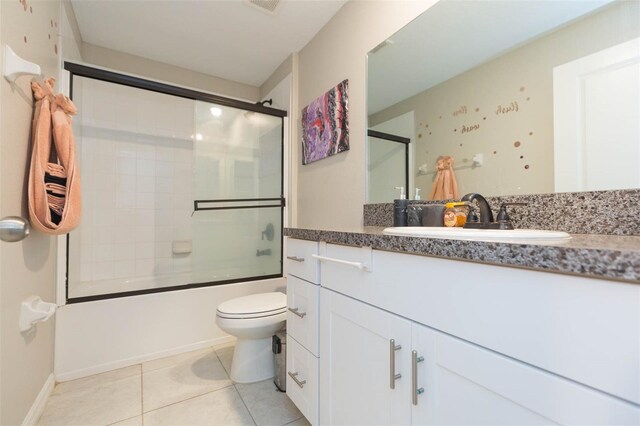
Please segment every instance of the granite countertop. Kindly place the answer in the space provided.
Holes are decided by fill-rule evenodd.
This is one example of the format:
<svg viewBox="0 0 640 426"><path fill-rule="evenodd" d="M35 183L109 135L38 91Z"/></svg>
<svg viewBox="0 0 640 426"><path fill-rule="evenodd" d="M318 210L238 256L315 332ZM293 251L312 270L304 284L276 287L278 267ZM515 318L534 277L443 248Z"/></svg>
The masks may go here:
<svg viewBox="0 0 640 426"><path fill-rule="evenodd" d="M571 274L595 278L610 279L640 284L640 236L599 235L591 234L573 234L570 240L557 243L519 243L470 241L415 237L383 235L383 227L368 226L355 229L333 229L329 230L294 228L285 228L285 235L294 238L355 246L368 246L374 249L470 261L505 266L520 267L550 272Z"/></svg>

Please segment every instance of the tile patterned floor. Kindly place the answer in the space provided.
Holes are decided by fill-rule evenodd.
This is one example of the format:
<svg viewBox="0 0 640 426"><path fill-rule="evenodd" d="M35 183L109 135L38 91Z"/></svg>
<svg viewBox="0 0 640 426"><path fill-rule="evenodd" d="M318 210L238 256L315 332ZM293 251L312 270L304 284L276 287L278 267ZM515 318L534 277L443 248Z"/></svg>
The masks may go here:
<svg viewBox="0 0 640 426"><path fill-rule="evenodd" d="M39 421L38 425L74 426L103 426L206 425L309 426L308 422L285 394L278 391L270 380L252 384L234 384L229 378L229 374L233 352L233 343L151 361L141 364L59 384L55 388Z"/></svg>

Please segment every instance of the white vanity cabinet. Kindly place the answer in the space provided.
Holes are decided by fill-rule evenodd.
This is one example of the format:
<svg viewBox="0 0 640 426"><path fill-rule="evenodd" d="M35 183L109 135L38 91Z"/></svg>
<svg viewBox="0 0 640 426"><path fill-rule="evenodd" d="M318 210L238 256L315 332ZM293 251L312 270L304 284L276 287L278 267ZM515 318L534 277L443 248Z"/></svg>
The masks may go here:
<svg viewBox="0 0 640 426"><path fill-rule="evenodd" d="M287 393L313 424L336 425L553 424L640 424L640 289L638 285L375 250L319 242L318 250L320 286L313 286L319 291L317 328L303 332L295 322L291 324L295 342L290 347L293 370L310 371L300 374L313 385L302 398L299 387ZM290 300L309 300L308 282L291 277L289 282ZM317 352L309 351L317 341ZM314 391L318 400L312 401Z"/></svg>
<svg viewBox="0 0 640 426"><path fill-rule="evenodd" d="M320 425L405 425L410 423L409 389L406 384L410 377L408 356L411 350L411 323L407 320L325 289L321 289L322 306L320 320L322 325L320 345L321 351L320 378Z"/></svg>
<svg viewBox="0 0 640 426"><path fill-rule="evenodd" d="M436 331L428 327L412 323L412 349L422 361L414 363L417 375L415 383L410 383L411 391L416 397L412 404L411 423L418 425L513 425L536 424L608 425L637 424L640 420L640 412L638 408L603 393L454 337Z"/></svg>
<svg viewBox="0 0 640 426"><path fill-rule="evenodd" d="M292 239L288 238L287 245L286 266L288 275L287 280L287 394L309 421L314 425L318 425L318 390L319 384L318 373L319 297L319 262L313 256L317 256L319 251L319 242Z"/></svg>
<svg viewBox="0 0 640 426"><path fill-rule="evenodd" d="M486 424L494 425L553 424L636 424L640 420L638 408L610 396L518 361L326 289L321 289L322 304L321 322L328 325L323 329L321 340L320 425L443 425L448 424L463 425Z"/></svg>
<svg viewBox="0 0 640 426"><path fill-rule="evenodd" d="M640 408L634 401L638 397L640 288L635 285L565 276L373 250L369 258L366 249L328 244L322 246L320 312L320 424L328 424L640 424ZM391 352L391 338L401 347ZM391 389L391 374L400 374Z"/></svg>

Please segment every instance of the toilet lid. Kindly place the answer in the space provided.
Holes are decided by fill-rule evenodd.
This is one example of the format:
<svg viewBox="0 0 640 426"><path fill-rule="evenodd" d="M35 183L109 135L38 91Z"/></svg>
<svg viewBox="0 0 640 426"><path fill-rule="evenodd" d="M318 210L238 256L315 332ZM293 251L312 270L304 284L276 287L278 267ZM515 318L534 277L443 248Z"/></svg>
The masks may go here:
<svg viewBox="0 0 640 426"><path fill-rule="evenodd" d="M256 294L235 298L224 302L219 305L217 309L218 313L224 316L243 317L261 317L279 314L286 311L287 300L286 295L280 292L273 292L269 293L264 293Z"/></svg>

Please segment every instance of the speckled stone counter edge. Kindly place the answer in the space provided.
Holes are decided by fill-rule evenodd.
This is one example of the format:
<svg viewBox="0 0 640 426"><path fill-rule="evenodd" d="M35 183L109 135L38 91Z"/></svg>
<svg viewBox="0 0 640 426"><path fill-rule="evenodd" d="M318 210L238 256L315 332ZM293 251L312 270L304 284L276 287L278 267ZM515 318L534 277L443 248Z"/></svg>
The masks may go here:
<svg viewBox="0 0 640 426"><path fill-rule="evenodd" d="M524 228L554 230L582 234L629 235L640 235L640 189L626 190L598 191L586 192L487 197L495 215L503 202L528 202L529 206L509 208L509 213L516 228ZM364 226L392 226L393 210L393 203L364 204ZM433 202L418 201L414 203L435 203Z"/></svg>
<svg viewBox="0 0 640 426"><path fill-rule="evenodd" d="M294 228L285 228L285 235L294 238L355 246L367 246L376 249L431 256L484 263L503 266L522 267L542 271L571 274L594 278L609 279L635 283L640 283L640 257L637 251L595 249L549 246L530 244L515 244L437 239L384 235L378 233L330 231Z"/></svg>

